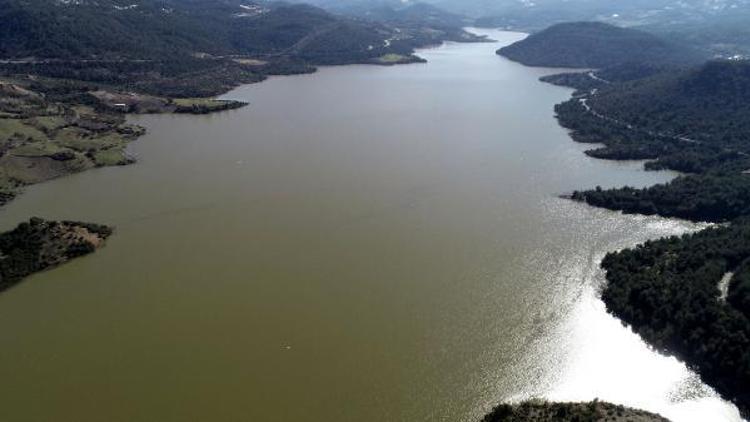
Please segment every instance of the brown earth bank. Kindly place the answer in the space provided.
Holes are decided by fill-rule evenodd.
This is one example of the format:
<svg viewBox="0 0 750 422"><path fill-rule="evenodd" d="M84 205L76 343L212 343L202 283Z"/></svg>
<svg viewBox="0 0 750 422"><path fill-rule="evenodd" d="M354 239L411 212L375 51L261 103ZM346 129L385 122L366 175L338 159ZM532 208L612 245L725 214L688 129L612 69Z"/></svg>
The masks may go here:
<svg viewBox="0 0 750 422"><path fill-rule="evenodd" d="M537 400L533 400L517 404L500 404L481 420L484 422L624 422L669 422L669 420L653 413L595 400L591 402L579 403L556 403Z"/></svg>
<svg viewBox="0 0 750 422"><path fill-rule="evenodd" d="M89 254L103 246L105 241L112 233L112 228L102 225L87 223L67 221L48 221L38 218L32 218L27 222L20 223L14 230L0 234L0 291L10 288L31 274L58 266L78 257Z"/></svg>

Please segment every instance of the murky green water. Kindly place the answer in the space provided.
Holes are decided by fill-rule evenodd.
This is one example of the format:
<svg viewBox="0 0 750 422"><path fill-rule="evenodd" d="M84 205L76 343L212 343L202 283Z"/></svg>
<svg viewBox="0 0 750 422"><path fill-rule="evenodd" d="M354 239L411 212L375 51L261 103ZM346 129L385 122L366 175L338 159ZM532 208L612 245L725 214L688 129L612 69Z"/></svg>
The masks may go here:
<svg viewBox="0 0 750 422"><path fill-rule="evenodd" d="M3 230L32 215L116 224L117 232L102 252L39 275L0 296L0 421L473 421L500 400L539 396L563 400L604 399L658 411L678 421L737 420L735 409L718 399L676 360L658 356L604 311L595 291L603 280L597 264L604 253L651 238L697 228L687 223L613 213L558 199L555 195L581 187L650 184L671 178L671 173L644 173L638 163L615 163L588 159L553 118L552 105L568 97L571 91L536 81L551 70L529 69L494 56L494 50L522 35L493 32L500 44L448 45L422 52L429 64L391 67L351 66L324 69L313 75L278 78L237 89L225 97L251 101L249 108L208 116L144 116L133 119L150 130L133 148L140 160L135 166L94 171L36 186L0 213Z"/></svg>

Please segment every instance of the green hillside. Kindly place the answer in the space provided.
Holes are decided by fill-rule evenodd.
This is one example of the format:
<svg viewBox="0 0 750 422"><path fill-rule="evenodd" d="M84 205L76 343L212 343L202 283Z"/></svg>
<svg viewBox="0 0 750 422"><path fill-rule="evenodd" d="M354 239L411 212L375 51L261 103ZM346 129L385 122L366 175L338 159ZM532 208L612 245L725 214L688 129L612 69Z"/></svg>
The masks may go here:
<svg viewBox="0 0 750 422"><path fill-rule="evenodd" d="M623 28L596 22L573 22L554 25L523 40L498 50L500 55L529 66L580 68L603 68L630 63L687 64L700 62L702 58L696 52L665 41L651 34L633 29Z"/></svg>

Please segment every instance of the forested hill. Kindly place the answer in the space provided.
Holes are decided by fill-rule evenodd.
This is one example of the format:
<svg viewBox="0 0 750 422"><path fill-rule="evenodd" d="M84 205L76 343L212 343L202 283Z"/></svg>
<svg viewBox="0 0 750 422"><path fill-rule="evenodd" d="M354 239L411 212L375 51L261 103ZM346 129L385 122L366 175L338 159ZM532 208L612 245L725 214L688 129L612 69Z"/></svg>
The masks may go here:
<svg viewBox="0 0 750 422"><path fill-rule="evenodd" d="M384 24L397 30L401 37L406 36L424 43L434 43L445 40L461 42L469 42L482 41L483 38L468 32L463 28L472 24L473 20L462 15L451 13L427 3L396 0L355 0L351 1L329 0L312 0L313 4L335 13L366 21Z"/></svg>
<svg viewBox="0 0 750 422"><path fill-rule="evenodd" d="M234 0L0 0L0 57L5 58L33 58L153 59L200 54L220 55L235 54L265 55L284 54L315 60L331 61L336 54L352 56L373 56L380 53L385 40L392 35L388 28L332 15L315 7L304 5L265 4Z"/></svg>
<svg viewBox="0 0 750 422"><path fill-rule="evenodd" d="M600 22L574 22L554 25L523 40L498 50L498 54L526 65L533 66L578 68L602 68L631 63L673 64L678 65L699 63L704 57L691 49L668 42L648 33L632 29L622 28Z"/></svg>
<svg viewBox="0 0 750 422"><path fill-rule="evenodd" d="M750 152L750 73L750 61L711 61L699 67L677 73L669 72L623 84L610 84L601 88L589 100L590 105L600 113L612 118L633 124L643 129L683 137L687 140Z"/></svg>
<svg viewBox="0 0 750 422"><path fill-rule="evenodd" d="M410 22L397 25L349 16L336 15L311 5L237 0L0 0L0 77L23 78L29 76L102 84L110 88L162 96L188 97L217 95L239 84L260 81L267 75L310 72L318 65L366 63L388 65L422 61L413 55L414 49L463 36L465 32L459 28L454 31L439 31Z"/></svg>
<svg viewBox="0 0 750 422"><path fill-rule="evenodd" d="M603 84L592 92L559 105L556 110L561 123L573 131L573 136L577 141L605 143L605 147L588 151L594 157L616 159L649 159L648 169L667 168L691 174L667 184L645 189L619 189L582 192L578 196L595 205L632 212L678 217L701 221L727 221L750 214L750 175L746 174L750 167L750 61L715 61L691 70L662 73L652 77L624 83Z"/></svg>
<svg viewBox="0 0 750 422"><path fill-rule="evenodd" d="M450 27L459 28L465 26L469 23L468 19L462 16L447 12L439 8L426 3L418 3L402 4L388 4L365 8L354 14L367 17L373 20L397 23L427 25L437 27Z"/></svg>
<svg viewBox="0 0 750 422"><path fill-rule="evenodd" d="M419 2L415 3L407 3L397 2L400 4L386 4L373 7L350 11L355 16L368 20L381 23L398 28L400 33L407 34L426 43L434 43L438 40L446 40L460 42L471 42L482 41L483 37L478 36L464 30L464 27L470 24L471 20L463 16L450 13L429 4Z"/></svg>
<svg viewBox="0 0 750 422"><path fill-rule="evenodd" d="M589 86L579 91L575 97L556 107L559 122L570 130L574 140L606 145L586 152L591 156L610 159L646 159L648 169L672 169L687 173L668 183L645 188L596 189L573 193L572 198L595 206L627 212L726 223L694 235L649 242L637 248L608 255L603 262L608 282L602 296L609 310L628 324L658 350L675 354L697 371L706 382L737 405L744 416L750 415L750 278L750 106L750 61L714 61L689 70L664 72L646 78L623 82L608 79L608 70L594 73ZM721 280L729 281L722 292Z"/></svg>

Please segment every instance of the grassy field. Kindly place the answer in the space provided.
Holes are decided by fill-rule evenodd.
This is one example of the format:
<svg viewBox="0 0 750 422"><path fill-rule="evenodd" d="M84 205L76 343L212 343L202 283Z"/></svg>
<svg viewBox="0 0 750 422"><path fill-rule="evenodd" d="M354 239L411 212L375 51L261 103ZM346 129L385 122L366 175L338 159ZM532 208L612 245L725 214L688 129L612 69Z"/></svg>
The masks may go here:
<svg viewBox="0 0 750 422"><path fill-rule="evenodd" d="M217 106L222 105L227 102L223 100L219 100L208 98L177 98L172 100L176 105L185 107L198 106L216 107Z"/></svg>
<svg viewBox="0 0 750 422"><path fill-rule="evenodd" d="M243 107L246 103L208 98L178 98L174 99L118 91L100 86L82 88L79 84L68 81L29 79L0 79L0 206L26 185L40 182L95 167L131 164L133 160L125 154L126 145L146 132L143 128L126 123L125 113L178 113L203 114Z"/></svg>
<svg viewBox="0 0 750 422"><path fill-rule="evenodd" d="M3 85L4 95L0 95L0 205L16 194L25 185L36 183L95 167L127 164L131 162L124 152L128 143L143 133L142 128L126 125L124 115L98 112L90 106L46 102L41 95L15 86Z"/></svg>
<svg viewBox="0 0 750 422"><path fill-rule="evenodd" d="M28 121L14 118L5 118L0 120L0 139L7 139L15 136L25 138L30 138L34 140L44 140L48 137L38 129L30 125Z"/></svg>
<svg viewBox="0 0 750 422"><path fill-rule="evenodd" d="M386 54L386 55L379 57L377 60L383 63L399 63L407 59L407 56L402 55L398 54Z"/></svg>
<svg viewBox="0 0 750 422"><path fill-rule="evenodd" d="M417 63L424 62L424 59L414 55L407 55L395 54L391 53L376 58L369 61L374 64L385 65L393 65L400 64Z"/></svg>

